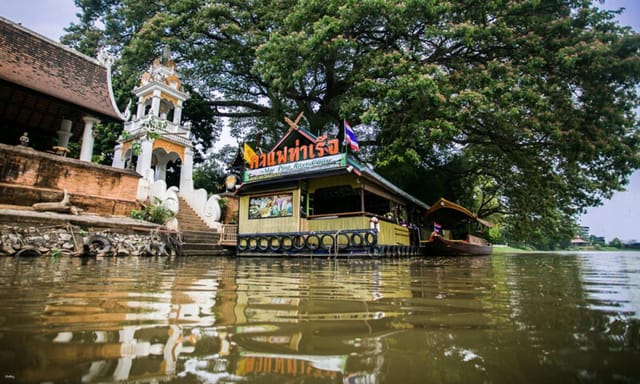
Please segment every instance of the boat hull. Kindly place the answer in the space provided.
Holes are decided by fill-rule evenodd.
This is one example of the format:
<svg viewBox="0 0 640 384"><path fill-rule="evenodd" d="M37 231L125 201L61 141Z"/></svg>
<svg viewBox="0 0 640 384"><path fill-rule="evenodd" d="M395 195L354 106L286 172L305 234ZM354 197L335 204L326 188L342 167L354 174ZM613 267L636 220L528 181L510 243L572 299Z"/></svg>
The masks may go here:
<svg viewBox="0 0 640 384"><path fill-rule="evenodd" d="M436 237L428 241L422 243L423 251L425 256L469 256L492 255L492 246L487 244L475 244L459 240L450 240L440 237Z"/></svg>

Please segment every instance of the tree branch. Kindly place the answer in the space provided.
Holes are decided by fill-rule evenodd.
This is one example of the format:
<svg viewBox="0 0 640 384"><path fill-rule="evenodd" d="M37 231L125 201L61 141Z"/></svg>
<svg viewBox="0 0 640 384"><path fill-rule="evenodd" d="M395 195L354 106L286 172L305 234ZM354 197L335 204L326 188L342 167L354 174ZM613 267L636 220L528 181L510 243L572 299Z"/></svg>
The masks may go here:
<svg viewBox="0 0 640 384"><path fill-rule="evenodd" d="M218 111L218 108L223 107L233 108L236 107L241 107L251 109L255 111L260 115L264 115L268 113L271 109L271 108L252 102L241 100L210 100L209 105L215 108L217 113L224 113ZM256 113L248 115L251 116L256 116Z"/></svg>

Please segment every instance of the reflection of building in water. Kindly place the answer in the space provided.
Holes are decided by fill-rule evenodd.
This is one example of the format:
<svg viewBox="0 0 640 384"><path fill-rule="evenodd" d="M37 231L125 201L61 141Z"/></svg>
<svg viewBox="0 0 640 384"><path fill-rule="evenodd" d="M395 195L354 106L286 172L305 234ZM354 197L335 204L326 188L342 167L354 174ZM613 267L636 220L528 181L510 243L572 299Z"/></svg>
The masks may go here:
<svg viewBox="0 0 640 384"><path fill-rule="evenodd" d="M297 355L281 354L250 353L241 353L236 368L235 373L240 376L263 374L271 374L291 376L311 376L315 378L326 378L335 379L344 373L347 359L347 355L331 356Z"/></svg>
<svg viewBox="0 0 640 384"><path fill-rule="evenodd" d="M216 288L220 280L209 277L182 277L178 275L163 284L162 291L145 291L135 292L130 288L136 284L135 279L116 278L113 287L108 286L101 292L86 292L86 286L66 286L63 293L52 292L40 318L41 329L55 331L48 336L32 337L26 333L12 332L2 335L2 343L14 345L12 353L0 353L0 367L12 366L9 375L16 378L17 382L66 381L70 382L119 381L154 382L168 380L176 376L179 356L193 354L201 341L206 341L199 347L201 352L211 353L220 351L218 338L203 334L201 330L215 324Z"/></svg>
<svg viewBox="0 0 640 384"><path fill-rule="evenodd" d="M216 365L235 375L245 377L270 377L276 381L285 381L291 378L312 377L319 382L331 382L344 381L355 383L375 383L384 360L381 356L382 340L387 334L395 332L392 324L400 313L391 313L376 304L379 299L397 299L411 297L411 290L385 291L379 282L384 278L375 266L360 266L370 269L366 283L359 278L351 279L347 273L340 273L340 279L333 279L327 276L336 273L330 269L306 273L292 273L290 277L281 274L276 281L269 281L274 266L238 261L237 276L235 282L237 295L233 311L221 313L216 322L227 324L229 344L236 348L227 355L220 354L214 358L218 361ZM396 280L406 276L406 270L387 268L386 273L397 274ZM280 266L285 270L295 268L297 262L283 261ZM353 343L344 343L344 334L353 336Z"/></svg>
<svg viewBox="0 0 640 384"><path fill-rule="evenodd" d="M188 375L205 382L230 382L260 377L278 380L313 378L317 382L375 383L384 362L382 351L385 337L393 328L398 314L386 311L375 302L381 298L394 299L408 297L411 293L405 290L385 292L377 282L378 271L373 267L365 284L342 273L340 279L326 278L331 269L310 272L301 278L283 276L267 283L270 267L254 263L248 266L241 261L229 260L235 267L218 267L235 273L220 274L210 271L179 273L158 282L149 282L145 289L136 278L112 277L113 286L105 286L102 292L87 292L86 286L66 285L64 293L53 291L39 320L42 328L54 332L34 338L24 333L12 332L3 336L2 342L15 344L12 375L20 382L64 381L71 382L164 382ZM283 263L283 268L294 268L288 261ZM0 363L5 364L6 356L0 356ZM351 342L345 342L345 335L349 335Z"/></svg>

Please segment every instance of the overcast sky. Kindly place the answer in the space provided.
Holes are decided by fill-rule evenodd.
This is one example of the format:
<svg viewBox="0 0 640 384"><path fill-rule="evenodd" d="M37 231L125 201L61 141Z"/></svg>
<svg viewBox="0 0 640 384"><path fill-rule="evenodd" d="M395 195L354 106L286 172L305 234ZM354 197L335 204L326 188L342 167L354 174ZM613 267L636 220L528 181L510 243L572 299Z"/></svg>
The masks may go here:
<svg viewBox="0 0 640 384"><path fill-rule="evenodd" d="M590 209L582 219L582 225L589 226L592 234L605 237L607 242L616 237L624 241L633 240L640 240L640 171L632 175L630 183L627 187L627 191L617 193L602 206ZM0 0L0 16L21 24L30 29L54 40L59 42L59 37L64 33L63 28L77 20L76 14L78 10L75 6L73 0ZM640 0L606 0L603 6L608 9L626 8L624 12L619 18L621 24L632 26L636 31L640 31ZM226 139L235 144L236 139Z"/></svg>

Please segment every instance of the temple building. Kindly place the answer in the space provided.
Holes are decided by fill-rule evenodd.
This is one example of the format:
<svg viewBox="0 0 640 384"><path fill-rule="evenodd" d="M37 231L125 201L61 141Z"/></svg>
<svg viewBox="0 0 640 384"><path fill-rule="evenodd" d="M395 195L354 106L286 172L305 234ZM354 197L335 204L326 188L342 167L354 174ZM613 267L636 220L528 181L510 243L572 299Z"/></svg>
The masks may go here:
<svg viewBox="0 0 640 384"><path fill-rule="evenodd" d="M87 212L103 215L127 215L139 206L135 196L140 175L133 171L92 163L96 123L121 123L126 119L116 105L111 86L110 61L105 57L100 61L77 52L0 16L0 120L0 205L30 206L35 203L62 200L66 190L72 204Z"/></svg>
<svg viewBox="0 0 640 384"><path fill-rule="evenodd" d="M122 122L125 118L116 105L111 87L110 64L107 59L101 61L91 58L40 35L6 19L0 17L0 112L0 142L7 144L18 144L21 136L26 133L29 139L29 146L41 151L50 151L64 155L68 154L69 141L81 142L79 160L91 162L94 142L94 127L99 122Z"/></svg>

